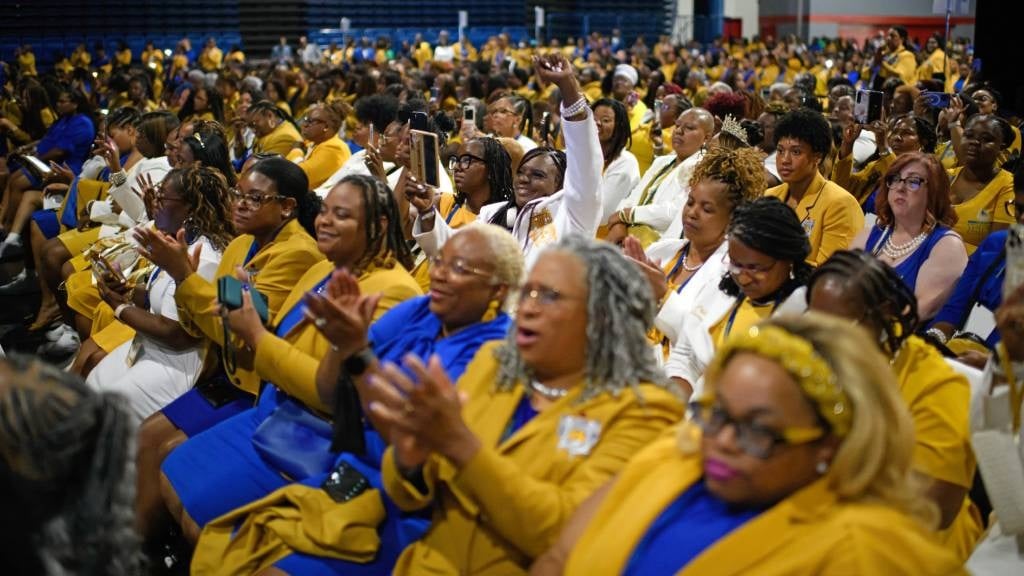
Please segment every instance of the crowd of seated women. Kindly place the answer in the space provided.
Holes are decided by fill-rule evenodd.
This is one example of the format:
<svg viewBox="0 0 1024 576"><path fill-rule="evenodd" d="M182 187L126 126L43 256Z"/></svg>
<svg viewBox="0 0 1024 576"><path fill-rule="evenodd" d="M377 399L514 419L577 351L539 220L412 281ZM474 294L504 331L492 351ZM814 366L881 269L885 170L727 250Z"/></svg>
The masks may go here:
<svg viewBox="0 0 1024 576"><path fill-rule="evenodd" d="M479 50L464 42L362 50L304 50L301 63L281 53L269 69L207 46L194 64L183 44L166 63L158 53L93 65L87 60L51 75L16 65L1 127L5 141L0 257L16 267L0 291L0 305L39 293L38 308L16 330L22 355L0 361L0 484L12 491L15 511L4 515L2 563L19 573L368 574L908 574L1013 573L1022 566L1018 441L1024 372L1024 288L1019 288L1024 197L1019 130L998 111L999 94L973 77L954 79L952 104L939 113L913 92L933 86L944 62L931 41L914 58L904 29L894 26L880 45L719 42L704 55L661 42L619 53L613 37L530 51L495 38ZM849 110L851 90L876 83L892 92L882 121L859 124ZM436 134L440 151L435 182L420 169L414 129ZM824 55L840 56L839 66L817 68ZM867 55L862 72L846 64Z"/></svg>

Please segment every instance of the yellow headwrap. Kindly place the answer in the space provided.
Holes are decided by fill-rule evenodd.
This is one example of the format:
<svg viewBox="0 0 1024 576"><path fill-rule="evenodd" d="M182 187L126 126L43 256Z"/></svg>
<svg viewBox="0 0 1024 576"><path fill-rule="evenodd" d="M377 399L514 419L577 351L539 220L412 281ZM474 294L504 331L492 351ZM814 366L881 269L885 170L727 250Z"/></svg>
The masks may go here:
<svg viewBox="0 0 1024 576"><path fill-rule="evenodd" d="M829 364L819 355L810 342L775 325L752 326L748 331L734 334L720 349L707 372L709 381L716 380L732 356L739 352L751 352L778 362L798 383L806 397L810 399L823 419L829 423L833 434L843 438L851 428L852 405Z"/></svg>

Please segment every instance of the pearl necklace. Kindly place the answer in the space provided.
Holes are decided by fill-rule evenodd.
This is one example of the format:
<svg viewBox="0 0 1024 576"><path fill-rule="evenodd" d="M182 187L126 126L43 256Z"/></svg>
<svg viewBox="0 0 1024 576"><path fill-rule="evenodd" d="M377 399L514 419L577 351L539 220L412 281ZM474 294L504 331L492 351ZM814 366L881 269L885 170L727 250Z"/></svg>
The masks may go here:
<svg viewBox="0 0 1024 576"><path fill-rule="evenodd" d="M530 380L529 387L542 396L552 399L556 399L564 397L568 393L567 389L554 388L546 386L535 380Z"/></svg>
<svg viewBox="0 0 1024 576"><path fill-rule="evenodd" d="M689 248L693 244L688 244L685 252L683 255L681 263L683 269L689 272L693 272L700 269L704 262L702 262L692 267L687 265L686 260L690 252Z"/></svg>
<svg viewBox="0 0 1024 576"><path fill-rule="evenodd" d="M905 244L899 245L894 244L892 240L892 232L888 237L882 249L882 253L887 257L894 261L901 259L910 254L929 236L929 230L924 230Z"/></svg>

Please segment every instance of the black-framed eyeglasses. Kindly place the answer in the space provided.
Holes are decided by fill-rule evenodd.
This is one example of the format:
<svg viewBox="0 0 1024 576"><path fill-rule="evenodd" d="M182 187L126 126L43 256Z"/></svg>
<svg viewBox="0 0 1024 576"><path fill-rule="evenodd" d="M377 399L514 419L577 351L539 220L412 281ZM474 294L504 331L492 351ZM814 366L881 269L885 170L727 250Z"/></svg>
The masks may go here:
<svg viewBox="0 0 1024 576"><path fill-rule="evenodd" d="M237 188L232 188L229 192L232 201L239 205L245 205L255 209L259 209L265 204L275 201L283 201L289 197L278 195L266 195L255 193L243 193Z"/></svg>
<svg viewBox="0 0 1024 576"><path fill-rule="evenodd" d="M911 191L917 192L927 181L926 179L916 176L911 176L904 178L894 174L886 177L885 182L889 189L893 188L898 185L902 185Z"/></svg>
<svg viewBox="0 0 1024 576"><path fill-rule="evenodd" d="M465 277L471 275L476 275L481 277L490 278L492 273L469 264L463 259L457 258L447 262L438 255L430 258L430 264L432 269L442 272L446 272L459 277Z"/></svg>
<svg viewBox="0 0 1024 576"><path fill-rule="evenodd" d="M775 430L752 422L736 419L710 398L702 398L689 403L690 418L703 432L704 436L711 438L717 436L728 426L733 426L737 446L745 453L758 459L769 459L778 445L798 445L810 443L824 437L828 431L821 427L787 427L782 430Z"/></svg>
<svg viewBox="0 0 1024 576"><path fill-rule="evenodd" d="M457 168L464 171L469 169L474 161L484 163L487 161L483 158L469 153L466 153L459 156L453 156L449 158L448 166L449 170L453 171Z"/></svg>

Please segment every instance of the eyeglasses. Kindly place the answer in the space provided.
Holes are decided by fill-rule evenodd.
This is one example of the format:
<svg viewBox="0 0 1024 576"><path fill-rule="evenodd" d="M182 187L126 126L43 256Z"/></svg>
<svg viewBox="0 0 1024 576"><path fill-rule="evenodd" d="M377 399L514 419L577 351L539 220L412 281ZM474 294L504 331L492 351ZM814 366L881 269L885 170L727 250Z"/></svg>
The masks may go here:
<svg viewBox="0 0 1024 576"><path fill-rule="evenodd" d="M185 202L184 198L177 196L172 196L166 195L161 186L154 191L153 200L156 205L162 205L167 202L175 201L180 202Z"/></svg>
<svg viewBox="0 0 1024 576"><path fill-rule="evenodd" d="M469 169L474 161L485 163L485 159L472 154L467 153L460 156L453 156L449 158L448 166L449 170L453 171L457 168L464 171Z"/></svg>
<svg viewBox="0 0 1024 576"><path fill-rule="evenodd" d="M431 268L441 272L446 272L459 277L465 277L471 275L475 275L483 277L490 278L492 273L470 265L464 260L460 258L456 258L450 262L446 262L439 255L431 258L430 261Z"/></svg>
<svg viewBox="0 0 1024 576"><path fill-rule="evenodd" d="M498 108L488 111L488 113L494 115L498 114L517 115L517 114L514 110L505 108Z"/></svg>
<svg viewBox="0 0 1024 576"><path fill-rule="evenodd" d="M314 118L309 116L305 116L299 121L304 124L321 123L326 123L326 121L318 118Z"/></svg>
<svg viewBox="0 0 1024 576"><path fill-rule="evenodd" d="M238 205L245 205L255 209L259 209L265 204L269 203L276 200L279 201L287 199L287 196L277 195L266 195L254 193L244 194L237 188L232 188L229 192L231 199Z"/></svg>
<svg viewBox="0 0 1024 576"><path fill-rule="evenodd" d="M798 445L810 443L825 436L826 430L820 427L789 427L777 431L758 424L733 418L719 405L715 404L711 398L704 398L689 403L691 420L703 431L704 436L711 438L717 436L728 426L733 426L737 446L745 453L758 459L769 459L778 445Z"/></svg>
<svg viewBox="0 0 1024 576"><path fill-rule="evenodd" d="M520 294L520 305L533 300L542 306L551 306L563 300L572 299L582 299L578 296L569 296L561 293L554 289L542 286L522 286Z"/></svg>
<svg viewBox="0 0 1024 576"><path fill-rule="evenodd" d="M752 264L739 264L730 260L726 264L728 272L733 276L738 276L744 272L753 277L760 278L767 274L779 261L775 260L770 264L766 265ZM724 256L723 261L728 260L728 256Z"/></svg>
<svg viewBox="0 0 1024 576"><path fill-rule="evenodd" d="M902 185L911 191L917 192L921 188L922 184L926 183L925 179L915 176L911 176L904 178L902 178L897 175L888 175L885 180L886 184L890 189L895 187L898 185Z"/></svg>

